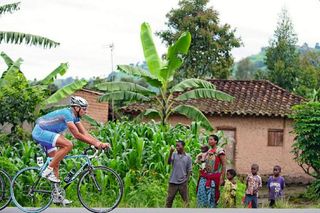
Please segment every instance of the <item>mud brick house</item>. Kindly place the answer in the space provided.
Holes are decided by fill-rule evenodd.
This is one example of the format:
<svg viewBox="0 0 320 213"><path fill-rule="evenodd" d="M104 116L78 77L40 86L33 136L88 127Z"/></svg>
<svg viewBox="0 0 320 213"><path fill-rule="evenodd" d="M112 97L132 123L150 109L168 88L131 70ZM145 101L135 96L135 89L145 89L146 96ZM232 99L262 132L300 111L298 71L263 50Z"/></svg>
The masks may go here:
<svg viewBox="0 0 320 213"><path fill-rule="evenodd" d="M189 100L185 103L198 107L207 117L214 127L218 130L222 130L229 139L229 143L226 148L227 159L231 162L228 166L236 169L239 174L246 174L250 172L250 167L252 163L257 163L260 167L260 174L267 176L272 173L274 164L282 166L282 175L287 176L288 182L303 182L308 181L308 178L294 160L290 150L295 137L292 133L292 121L288 116L291 112L291 106L301 103L304 99L291 93L268 81L251 81L229 80L209 80L215 85L217 89L231 95L235 98L233 102L226 102L206 99L194 100ZM122 109L126 113L136 115L148 108L147 104L134 104ZM170 119L170 124L175 124L179 123L186 124L190 124L190 120L183 116L177 115L173 115Z"/></svg>
<svg viewBox="0 0 320 213"><path fill-rule="evenodd" d="M104 93L97 92L92 90L82 89L77 91L72 95L75 96L80 96L84 98L88 101L89 105L88 109L87 114L97 121L103 123L107 122L108 120L108 108L109 106L107 102L99 102L98 99ZM60 102L59 104L65 104L67 105L69 103L70 97L68 97ZM85 126L85 127L90 129L90 124L89 124L84 121L83 122Z"/></svg>

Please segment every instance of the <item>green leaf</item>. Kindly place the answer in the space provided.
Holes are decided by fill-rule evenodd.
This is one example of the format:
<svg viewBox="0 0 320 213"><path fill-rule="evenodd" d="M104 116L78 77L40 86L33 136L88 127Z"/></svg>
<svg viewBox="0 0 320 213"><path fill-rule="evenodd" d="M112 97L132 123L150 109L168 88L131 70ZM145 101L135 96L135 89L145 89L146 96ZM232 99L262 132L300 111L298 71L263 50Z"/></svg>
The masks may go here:
<svg viewBox="0 0 320 213"><path fill-rule="evenodd" d="M24 43L28 45L41 46L45 48L47 48L56 47L60 45L60 43L54 41L47 38L35 35L17 32L14 32L0 31L0 43L6 43L19 44Z"/></svg>
<svg viewBox="0 0 320 213"><path fill-rule="evenodd" d="M78 90L82 89L87 83L87 81L85 80L77 80L72 83L65 86L57 91L46 100L44 104L46 105L56 103L65 98L71 95Z"/></svg>
<svg viewBox="0 0 320 213"><path fill-rule="evenodd" d="M160 82L156 77L155 77L151 75L146 71L138 67L135 67L127 65L118 65L118 70L119 70L127 74L135 76L140 77L146 80L150 85L158 88L162 86L161 80Z"/></svg>
<svg viewBox="0 0 320 213"><path fill-rule="evenodd" d="M151 94L155 95L156 94L152 91L146 88L134 83L128 82L117 81L113 82L106 82L96 85L96 88L102 91L110 92L119 91L130 91L140 93L146 95L151 95Z"/></svg>
<svg viewBox="0 0 320 213"><path fill-rule="evenodd" d="M158 110L154 109L150 109L152 108L148 109L144 112L144 116L161 117L160 112Z"/></svg>
<svg viewBox="0 0 320 213"><path fill-rule="evenodd" d="M195 89L184 93L177 97L176 100L180 100L180 101L192 99L197 99L201 98L210 99L214 99L224 101L232 101L233 99L233 97L228 94L217 90L201 88L202 89Z"/></svg>
<svg viewBox="0 0 320 213"><path fill-rule="evenodd" d="M58 67L42 80L41 80L40 84L49 84L53 83L55 79L56 79L58 74L61 76L63 76L66 72L68 68L68 64L66 63L61 63Z"/></svg>
<svg viewBox="0 0 320 213"><path fill-rule="evenodd" d="M148 23L143 23L141 26L141 30L140 35L144 53L145 59L151 74L156 77L159 77L159 73L161 68L161 60L158 55L155 45L152 38L152 33L150 27Z"/></svg>
<svg viewBox="0 0 320 213"><path fill-rule="evenodd" d="M175 92L182 92L186 90L193 89L203 88L210 89L216 89L215 87L212 83L205 80L192 78L191 79L187 79L179 83L170 89L171 94L172 93Z"/></svg>
<svg viewBox="0 0 320 213"><path fill-rule="evenodd" d="M201 126L210 131L214 130L213 129L212 125L201 111L195 107L188 105L179 105L173 109L173 113L174 112L184 115L190 119L194 121L201 122Z"/></svg>
<svg viewBox="0 0 320 213"><path fill-rule="evenodd" d="M12 64L8 69L7 71L3 72L3 73L1 77L2 79L6 78L6 74L7 75L10 73L12 73L14 76L15 74L17 71L21 73L24 77L24 74L20 71L20 67L23 61L24 60L20 58ZM12 77L17 77L15 76Z"/></svg>
<svg viewBox="0 0 320 213"><path fill-rule="evenodd" d="M1 51L1 56L4 60L8 67L10 67L14 62L6 53L2 52Z"/></svg>
<svg viewBox="0 0 320 213"><path fill-rule="evenodd" d="M176 70L180 68L180 67L183 63L183 56L185 56L188 52L190 46L191 40L191 34L188 32L184 32L174 44L168 48L167 59L168 63L166 67L166 69L162 69L160 73L161 77L166 80L172 81Z"/></svg>
<svg viewBox="0 0 320 213"><path fill-rule="evenodd" d="M117 101L126 101L130 102L137 101L149 101L149 98L141 94L129 91L117 91L115 92L107 93L100 97L99 100L100 102L104 101L108 101L112 100Z"/></svg>
<svg viewBox="0 0 320 213"><path fill-rule="evenodd" d="M4 14L5 13L9 13L7 12L12 13L14 11L16 11L20 9L19 4L20 6L20 2L15 3L2 5L0 7L0 15Z"/></svg>
<svg viewBox="0 0 320 213"><path fill-rule="evenodd" d="M95 120L95 119L90 116L86 114L83 116L81 117L90 124L90 125L98 127L102 125L101 124Z"/></svg>

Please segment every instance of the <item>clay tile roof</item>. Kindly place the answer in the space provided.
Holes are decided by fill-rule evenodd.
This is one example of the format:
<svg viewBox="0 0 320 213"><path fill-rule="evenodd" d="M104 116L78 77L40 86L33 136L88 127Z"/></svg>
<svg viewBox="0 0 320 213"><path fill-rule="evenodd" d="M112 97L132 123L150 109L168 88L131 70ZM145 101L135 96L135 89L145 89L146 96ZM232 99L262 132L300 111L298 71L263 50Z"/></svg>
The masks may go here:
<svg viewBox="0 0 320 213"><path fill-rule="evenodd" d="M185 101L185 103L198 107L204 114L220 114L243 115L268 116L276 116L285 117L291 113L291 107L304 101L305 99L299 96L293 94L269 81L263 80L207 80L214 84L218 90L222 91L234 97L234 102L228 102L220 101L209 99L197 99ZM151 105L147 103L142 103L138 104L136 103L123 108L123 112L134 114L143 111Z"/></svg>

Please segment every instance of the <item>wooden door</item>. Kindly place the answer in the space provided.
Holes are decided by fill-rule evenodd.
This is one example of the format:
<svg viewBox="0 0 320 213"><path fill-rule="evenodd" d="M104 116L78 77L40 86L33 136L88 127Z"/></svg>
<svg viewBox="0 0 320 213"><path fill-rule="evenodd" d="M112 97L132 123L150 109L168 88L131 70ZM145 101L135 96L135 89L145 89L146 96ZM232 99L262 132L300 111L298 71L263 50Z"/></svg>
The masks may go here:
<svg viewBox="0 0 320 213"><path fill-rule="evenodd" d="M218 130L222 131L224 132L224 136L226 137L228 142L225 146L224 148L226 153L227 165L227 169L235 169L235 155L236 137L236 129L229 129L219 128Z"/></svg>

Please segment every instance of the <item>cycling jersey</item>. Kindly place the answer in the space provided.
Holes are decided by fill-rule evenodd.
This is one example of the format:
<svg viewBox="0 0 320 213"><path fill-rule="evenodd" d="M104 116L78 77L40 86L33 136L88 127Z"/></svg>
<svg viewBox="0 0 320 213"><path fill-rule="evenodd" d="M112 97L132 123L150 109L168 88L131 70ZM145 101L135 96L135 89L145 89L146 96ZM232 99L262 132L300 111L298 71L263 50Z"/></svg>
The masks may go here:
<svg viewBox="0 0 320 213"><path fill-rule="evenodd" d="M56 142L61 132L65 131L67 128L67 123L70 122L76 123L80 122L80 118L76 117L73 113L71 108L63 108L65 109L60 109L49 113L37 119L36 124L32 132L32 135L33 139L43 147L46 153L49 153L56 150Z"/></svg>
<svg viewBox="0 0 320 213"><path fill-rule="evenodd" d="M49 113L39 118L36 122L42 129L57 133L61 133L67 129L67 122L71 122L75 123L80 122L80 118L76 117L73 113L71 108L63 108L65 109L60 109Z"/></svg>

